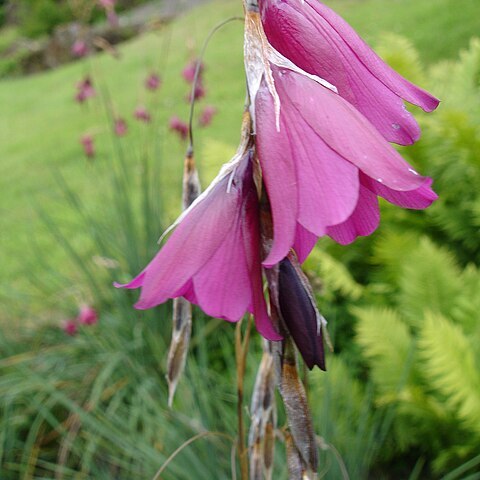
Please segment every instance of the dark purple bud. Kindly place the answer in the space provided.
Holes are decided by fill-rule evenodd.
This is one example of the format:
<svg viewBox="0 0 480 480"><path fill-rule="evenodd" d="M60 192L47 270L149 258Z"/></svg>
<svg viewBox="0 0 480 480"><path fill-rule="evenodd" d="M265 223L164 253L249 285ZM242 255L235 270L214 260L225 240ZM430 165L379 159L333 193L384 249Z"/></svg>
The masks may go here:
<svg viewBox="0 0 480 480"><path fill-rule="evenodd" d="M282 316L288 330L310 371L316 364L321 370L326 370L322 330L322 319L317 310L301 278L289 259L286 258L280 262L279 271L279 303Z"/></svg>

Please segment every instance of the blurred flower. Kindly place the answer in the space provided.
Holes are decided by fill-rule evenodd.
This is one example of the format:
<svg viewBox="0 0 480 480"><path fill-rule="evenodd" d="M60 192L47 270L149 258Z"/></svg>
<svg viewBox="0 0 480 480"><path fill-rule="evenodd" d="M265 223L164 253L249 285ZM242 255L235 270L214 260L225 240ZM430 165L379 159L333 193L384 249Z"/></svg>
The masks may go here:
<svg viewBox="0 0 480 480"><path fill-rule="evenodd" d="M115 135L119 136L123 136L126 135L127 131L128 130L126 121L122 118L121 119L120 117L115 119L114 127L114 131Z"/></svg>
<svg viewBox="0 0 480 480"><path fill-rule="evenodd" d="M419 106L426 111L433 111L440 103L435 97L408 81L382 61L346 22L332 10L317 0L260 0L259 5L266 36L273 47L296 65L310 74L317 75L336 86L339 94L358 109L378 130L389 141L404 145L414 143L420 137L420 129L414 117L405 109L402 99Z"/></svg>
<svg viewBox="0 0 480 480"><path fill-rule="evenodd" d="M172 234L156 256L138 276L126 285L116 285L131 289L141 288L140 298L134 307L141 309L148 309L164 302L170 298L183 297L192 303L199 305L208 315L234 322L239 321L248 310L254 314L258 331L267 339L277 340L281 338L274 328L268 315L264 295L261 269L259 219L257 190L253 181L252 166L253 151L244 145L230 165L225 168L204 194L196 200L181 218Z"/></svg>
<svg viewBox="0 0 480 480"><path fill-rule="evenodd" d="M158 89L161 85L161 77L157 74L153 72L148 75L145 81L145 87L149 90L154 91Z"/></svg>
<svg viewBox="0 0 480 480"><path fill-rule="evenodd" d="M79 58L86 56L89 52L89 49L85 41L81 40L76 40L73 45L71 51L72 55Z"/></svg>
<svg viewBox="0 0 480 480"><path fill-rule="evenodd" d="M93 158L95 155L94 143L93 136L89 134L86 134L81 137L80 142L82 144L84 151L85 155L89 158Z"/></svg>
<svg viewBox="0 0 480 480"><path fill-rule="evenodd" d="M86 305L83 305L80 309L77 319L78 322L83 325L92 325L97 323L98 321L98 315L97 311L93 308Z"/></svg>
<svg viewBox="0 0 480 480"><path fill-rule="evenodd" d="M68 320L63 323L62 328L65 333L70 336L74 336L78 331L78 325L76 321L77 320Z"/></svg>
<svg viewBox="0 0 480 480"><path fill-rule="evenodd" d="M90 76L87 75L84 79L77 83L76 87L77 89L77 93L75 97L76 101L80 103L84 103L87 99L95 96L96 92L93 86L93 84Z"/></svg>
<svg viewBox="0 0 480 480"><path fill-rule="evenodd" d="M200 81L195 85L193 92L193 97L195 101L202 99L206 94L206 91L204 87ZM190 91L185 98L186 98L186 101L190 103L192 100L192 91Z"/></svg>
<svg viewBox="0 0 480 480"><path fill-rule="evenodd" d="M115 11L115 7L116 1L114 0L98 0L99 5L104 9L107 17L108 22L112 28L114 28L118 27L119 23L118 17Z"/></svg>
<svg viewBox="0 0 480 480"><path fill-rule="evenodd" d="M195 74L198 60L193 60L186 65L182 72L182 75L186 82L192 84L195 78ZM200 62L199 73L199 79L201 79L204 69L204 64Z"/></svg>
<svg viewBox="0 0 480 480"><path fill-rule="evenodd" d="M200 126L204 127L209 126L214 116L217 112L217 110L214 106L208 105L206 106L205 106L201 113L199 118L199 122Z"/></svg>
<svg viewBox="0 0 480 480"><path fill-rule="evenodd" d="M151 116L147 109L143 106L139 106L135 109L134 116L136 119L147 123L151 121Z"/></svg>
<svg viewBox="0 0 480 480"><path fill-rule="evenodd" d="M188 136L189 130L189 128L188 124L183 121L177 116L174 116L170 118L169 125L170 130L171 130L177 133L182 140L186 140Z"/></svg>

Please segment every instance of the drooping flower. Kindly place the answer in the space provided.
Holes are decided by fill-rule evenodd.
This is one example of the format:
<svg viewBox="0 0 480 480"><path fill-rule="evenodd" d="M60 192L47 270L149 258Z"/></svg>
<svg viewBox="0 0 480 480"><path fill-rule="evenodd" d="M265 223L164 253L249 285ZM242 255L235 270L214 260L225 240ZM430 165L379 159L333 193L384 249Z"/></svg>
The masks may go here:
<svg viewBox="0 0 480 480"><path fill-rule="evenodd" d="M132 289L141 288L141 295L135 307L139 309L151 308L169 299L182 296L192 303L200 306L204 312L211 316L235 322L242 318L247 311L254 314L257 329L266 339L277 340L281 338L274 328L268 315L264 298L261 266L259 220L257 191L253 180L252 157L253 153L249 143L243 143L232 163L227 165L212 184L182 216L170 237L156 256L138 276L124 287ZM247 136L246 142L251 142Z"/></svg>
<svg viewBox="0 0 480 480"><path fill-rule="evenodd" d="M114 132L116 136L125 136L127 133L128 129L126 121L123 118L119 117L115 119L114 126Z"/></svg>
<svg viewBox="0 0 480 480"><path fill-rule="evenodd" d="M147 123L151 121L151 116L146 107L140 105L136 108L134 112L134 116L136 119L144 122Z"/></svg>
<svg viewBox="0 0 480 480"><path fill-rule="evenodd" d="M81 137L80 142L83 147L85 155L89 158L93 158L95 155L94 141L93 136L89 134L86 134Z"/></svg>
<svg viewBox="0 0 480 480"><path fill-rule="evenodd" d="M116 0L98 0L99 4L105 11L109 25L113 28L117 28L119 24L119 20L117 15L115 9Z"/></svg>
<svg viewBox="0 0 480 480"><path fill-rule="evenodd" d="M84 57L89 53L89 49L88 46L84 40L76 40L72 46L71 52L73 56L80 58Z"/></svg>
<svg viewBox="0 0 480 480"><path fill-rule="evenodd" d="M200 126L204 127L208 126L217 112L217 108L211 105L206 105L203 109L200 114L199 118L199 122Z"/></svg>
<svg viewBox="0 0 480 480"><path fill-rule="evenodd" d="M182 72L183 77L187 83L191 84L194 82L196 69L197 69L198 60L192 60L192 61L188 63L185 67ZM199 79L201 80L202 75L204 70L204 65L201 61L199 68Z"/></svg>
<svg viewBox="0 0 480 480"><path fill-rule="evenodd" d="M87 325L87 326L96 324L98 321L98 312L93 308L87 305L82 305L79 312L77 319L78 323L82 325Z"/></svg>
<svg viewBox="0 0 480 480"><path fill-rule="evenodd" d="M399 206L418 209L427 208L437 197L431 189L431 179L420 177L361 113L337 93L335 88L323 79L304 72L272 48L265 40L257 13L251 13L247 19L246 44L261 45L260 49L246 57L250 94L254 101L254 114L257 138L256 142L265 185L271 203L274 233L273 246L263 265L270 267L282 261L293 246L302 262L313 246L317 237L328 235L341 244L351 243L358 236L371 234L379 224L378 195ZM263 62L263 70L258 68L258 64Z"/></svg>
<svg viewBox="0 0 480 480"><path fill-rule="evenodd" d="M186 140L188 136L189 129L188 124L183 121L177 116L170 117L169 126L170 129L178 134L181 140Z"/></svg>
<svg viewBox="0 0 480 480"><path fill-rule="evenodd" d="M185 97L186 101L190 103L192 100L192 96L194 101L196 101L201 99L205 97L206 93L206 90L201 81L198 81L195 85L192 92L191 90Z"/></svg>
<svg viewBox="0 0 480 480"><path fill-rule="evenodd" d="M94 97L96 94L91 77L87 75L84 79L77 83L76 87L77 89L77 93L75 97L76 101L80 103L84 103L88 99Z"/></svg>
<svg viewBox="0 0 480 480"><path fill-rule="evenodd" d="M427 92L409 82L380 59L377 55L340 16L317 0L259 0L262 21L268 41L280 53L306 72L320 77L335 85L339 94L358 109L380 132L389 141L404 145L413 143L420 137L420 129L413 116L405 109L402 99L419 106L426 111L433 111L438 105L439 101Z"/></svg>
<svg viewBox="0 0 480 480"><path fill-rule="evenodd" d="M66 335L72 336L76 335L78 332L78 325L76 321L77 320L67 320L63 323L62 328Z"/></svg>
<svg viewBox="0 0 480 480"><path fill-rule="evenodd" d="M153 72L151 72L145 80L145 87L147 90L156 91L161 85L161 78L157 73Z"/></svg>

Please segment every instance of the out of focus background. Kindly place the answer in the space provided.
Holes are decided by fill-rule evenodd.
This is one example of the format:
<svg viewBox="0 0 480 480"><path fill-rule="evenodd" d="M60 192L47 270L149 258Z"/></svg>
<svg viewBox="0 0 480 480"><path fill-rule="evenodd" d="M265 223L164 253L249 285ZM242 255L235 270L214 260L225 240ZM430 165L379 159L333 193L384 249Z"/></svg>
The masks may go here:
<svg viewBox="0 0 480 480"><path fill-rule="evenodd" d="M115 291L111 282L131 279L158 250L157 239L180 211L181 181L193 67L206 36L221 20L243 13L240 0L193 1L89 0L0 0L0 479L151 479L178 447L184 446L161 473L164 479L233 479L231 456L236 429L234 328L195 311L193 338L185 374L181 380L172 409L167 408L166 355L171 334L171 305L140 313L132 308L137 292ZM418 144L400 151L421 173L433 177L440 199L425 212L405 211L384 203L381 226L375 234L344 248L322 238L304 267L314 286L320 310L328 320L335 351L327 357L328 371L305 374L317 434L321 437L321 479L480 479L480 1L474 0L324 0L347 19L390 65L443 100L437 112L427 115L411 106L424 131ZM231 22L214 36L204 56L194 118L196 155L204 188L237 148L244 95L241 22ZM246 398L250 395L261 352L261 339L255 334L247 361ZM284 448L279 434L275 460L274 479L287 479ZM285 423L284 411L278 410L279 430Z"/></svg>

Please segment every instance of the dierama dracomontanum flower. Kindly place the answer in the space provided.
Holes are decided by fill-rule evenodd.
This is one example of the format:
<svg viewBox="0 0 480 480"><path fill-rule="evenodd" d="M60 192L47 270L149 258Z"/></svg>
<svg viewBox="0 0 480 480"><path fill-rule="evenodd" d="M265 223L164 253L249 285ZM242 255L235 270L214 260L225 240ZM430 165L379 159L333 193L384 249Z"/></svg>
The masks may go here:
<svg viewBox="0 0 480 480"><path fill-rule="evenodd" d="M249 101L244 123L241 146L232 161L225 165L214 182L175 223L173 233L151 263L126 288L143 288L136 308L150 308L172 298L183 296L203 309L207 314L231 321L239 320L246 311L254 314L258 331L267 339L279 340L282 334L291 335L308 366L324 368L322 329L325 321L316 308L313 295L299 267L311 251L318 237L327 235L344 245L361 235L369 235L377 228L380 219L378 196L404 208L421 209L428 207L437 197L431 188L432 180L419 175L388 142L408 144L418 139L420 133L416 122L403 106L403 99L430 111L439 104L433 96L408 82L382 62L343 20L316 0L245 0L245 66ZM263 271L268 279L270 307L268 314L263 292Z"/></svg>

